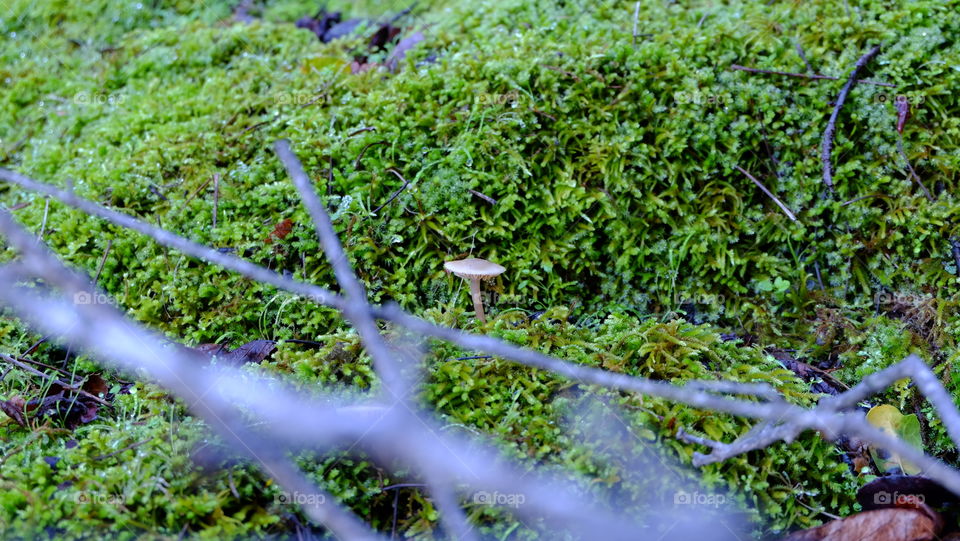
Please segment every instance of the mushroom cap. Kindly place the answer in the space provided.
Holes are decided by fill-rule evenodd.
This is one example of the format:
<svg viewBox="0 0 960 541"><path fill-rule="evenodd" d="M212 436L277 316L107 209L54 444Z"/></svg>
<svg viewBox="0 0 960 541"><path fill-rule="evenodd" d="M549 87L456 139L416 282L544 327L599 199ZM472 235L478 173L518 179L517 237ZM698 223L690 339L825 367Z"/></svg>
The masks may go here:
<svg viewBox="0 0 960 541"><path fill-rule="evenodd" d="M490 278L498 275L502 273L506 270L503 266L484 259L476 258L467 258L459 260L448 261L444 263L444 269L462 278Z"/></svg>

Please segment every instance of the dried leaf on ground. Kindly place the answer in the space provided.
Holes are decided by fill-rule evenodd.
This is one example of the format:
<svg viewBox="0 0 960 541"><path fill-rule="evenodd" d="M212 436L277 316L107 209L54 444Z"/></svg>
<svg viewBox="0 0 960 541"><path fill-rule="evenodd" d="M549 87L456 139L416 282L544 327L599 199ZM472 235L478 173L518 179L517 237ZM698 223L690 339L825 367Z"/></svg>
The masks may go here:
<svg viewBox="0 0 960 541"><path fill-rule="evenodd" d="M924 505L925 509L917 509L891 508L867 511L829 522L821 526L792 533L781 541L817 541L821 540L838 541L931 541L938 539L937 535L943 526L943 520L937 512Z"/></svg>

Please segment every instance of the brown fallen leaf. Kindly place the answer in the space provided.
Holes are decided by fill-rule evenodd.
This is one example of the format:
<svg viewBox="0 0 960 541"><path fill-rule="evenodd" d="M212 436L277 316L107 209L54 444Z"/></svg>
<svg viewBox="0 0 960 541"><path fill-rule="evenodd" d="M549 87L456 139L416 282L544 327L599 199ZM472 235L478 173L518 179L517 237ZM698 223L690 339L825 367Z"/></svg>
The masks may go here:
<svg viewBox="0 0 960 541"><path fill-rule="evenodd" d="M239 365L249 363L260 363L276 349L277 342L272 340L253 340L233 350L219 344L201 344L193 349L210 357L216 357L220 362L235 365Z"/></svg>
<svg viewBox="0 0 960 541"><path fill-rule="evenodd" d="M281 240L285 238L291 233L293 226L293 221L288 218L279 222L265 240L265 244L273 244L274 239Z"/></svg>
<svg viewBox="0 0 960 541"><path fill-rule="evenodd" d="M109 387L106 381L98 374L90 374L81 386L81 389L95 396L105 396L109 391Z"/></svg>
<svg viewBox="0 0 960 541"><path fill-rule="evenodd" d="M938 539L937 535L943 527L943 520L939 513L922 504L922 508L890 508L867 511L829 522L821 526L792 533L781 541L817 541L821 540L838 541L932 541Z"/></svg>
<svg viewBox="0 0 960 541"><path fill-rule="evenodd" d="M0 409L9 417L22 426L27 426L27 420L25 412L25 401L20 396L14 396L8 400L0 401Z"/></svg>
<svg viewBox="0 0 960 541"><path fill-rule="evenodd" d="M270 340L255 340L245 344L226 354L219 357L226 362L234 364L256 363L260 363L276 349L276 341Z"/></svg>
<svg viewBox="0 0 960 541"><path fill-rule="evenodd" d="M49 394L43 398L33 399L26 403L26 408L32 420L52 420L61 424L66 428L72 430L80 425L89 423L96 419L99 409L99 405L88 397L68 395L62 390L54 394Z"/></svg>

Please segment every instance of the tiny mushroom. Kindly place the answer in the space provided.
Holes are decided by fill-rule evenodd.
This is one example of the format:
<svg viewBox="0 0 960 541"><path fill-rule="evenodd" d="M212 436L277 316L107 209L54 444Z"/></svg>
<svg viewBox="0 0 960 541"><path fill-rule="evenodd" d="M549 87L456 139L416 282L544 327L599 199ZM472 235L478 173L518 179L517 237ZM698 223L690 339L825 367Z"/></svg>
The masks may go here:
<svg viewBox="0 0 960 541"><path fill-rule="evenodd" d="M494 277L502 273L506 270L503 266L480 258L468 258L459 260L445 262L444 267L445 270L452 273L461 278L469 281L471 294L476 314L479 320L485 324L486 320L483 308L480 291L480 280Z"/></svg>

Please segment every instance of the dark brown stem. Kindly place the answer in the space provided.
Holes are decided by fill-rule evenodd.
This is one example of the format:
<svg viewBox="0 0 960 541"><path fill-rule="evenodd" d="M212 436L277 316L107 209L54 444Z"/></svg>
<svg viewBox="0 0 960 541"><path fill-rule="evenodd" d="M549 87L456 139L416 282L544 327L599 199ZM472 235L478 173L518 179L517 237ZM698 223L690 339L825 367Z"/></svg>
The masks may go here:
<svg viewBox="0 0 960 541"><path fill-rule="evenodd" d="M798 221L796 217L784 203L778 198L764 185L751 174L747 171L738 165L734 167L749 178L759 188L781 208L788 218L795 222Z"/></svg>
<svg viewBox="0 0 960 541"><path fill-rule="evenodd" d="M834 135L836 128L836 123L841 109L850 91L856 82L858 73L879 53L881 46L877 45L858 59L847 81L839 93L822 139L823 180L830 192L834 195L834 189L831 160Z"/></svg>
<svg viewBox="0 0 960 541"><path fill-rule="evenodd" d="M480 279L475 277L469 279L471 295L476 315L481 323L486 323L485 313L484 313L480 288Z"/></svg>
<svg viewBox="0 0 960 541"><path fill-rule="evenodd" d="M785 72L773 70L767 70L732 64L729 69L755 73L777 75L804 78L814 80L837 80L840 78L818 74L809 74L790 72ZM867 84L892 88L896 88L895 84L879 82L869 80L856 80L861 84Z"/></svg>
<svg viewBox="0 0 960 541"><path fill-rule="evenodd" d="M106 406L110 406L110 403L101 398L86 391L74 385L65 382L33 368L7 355L0 354L0 358L8 363L17 367L34 375L41 377L61 386L63 388L73 392L77 393Z"/></svg>
<svg viewBox="0 0 960 541"><path fill-rule="evenodd" d="M931 193L924 184L913 168L904 150L902 134L898 133L898 137L897 144L899 153L906 163L910 176L921 188L929 201L933 202L935 199Z"/></svg>

